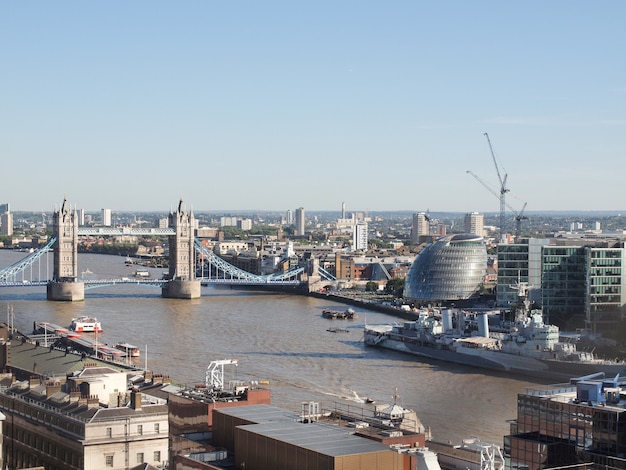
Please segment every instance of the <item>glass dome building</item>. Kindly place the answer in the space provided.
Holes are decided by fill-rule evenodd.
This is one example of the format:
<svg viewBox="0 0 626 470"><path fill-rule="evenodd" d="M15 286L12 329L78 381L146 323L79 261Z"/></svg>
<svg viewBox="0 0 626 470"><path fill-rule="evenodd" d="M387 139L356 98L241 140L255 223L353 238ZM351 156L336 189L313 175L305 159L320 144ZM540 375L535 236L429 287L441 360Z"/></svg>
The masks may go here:
<svg viewBox="0 0 626 470"><path fill-rule="evenodd" d="M422 250L411 265L405 283L403 298L414 301L431 301L442 302L468 299L478 292L483 282L487 266L487 255L485 243L483 237L473 234L466 233L450 235L439 238Z"/></svg>

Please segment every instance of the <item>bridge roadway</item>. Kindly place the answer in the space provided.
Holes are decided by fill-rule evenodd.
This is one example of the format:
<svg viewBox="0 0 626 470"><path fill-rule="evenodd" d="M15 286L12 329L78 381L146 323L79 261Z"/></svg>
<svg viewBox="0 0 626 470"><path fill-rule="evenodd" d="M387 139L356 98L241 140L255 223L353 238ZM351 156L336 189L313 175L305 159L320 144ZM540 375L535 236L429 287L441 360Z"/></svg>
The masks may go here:
<svg viewBox="0 0 626 470"><path fill-rule="evenodd" d="M258 286L268 285L287 286L298 286L304 283L298 280L279 280L266 278L262 280L257 279L221 278L200 278L196 278L203 286L214 285L235 285ZM86 290L102 287L125 284L143 285L153 287L162 288L167 284L168 280L164 279L149 279L122 278L118 279L93 279L81 281L84 285ZM0 281L0 287L45 287L50 281Z"/></svg>

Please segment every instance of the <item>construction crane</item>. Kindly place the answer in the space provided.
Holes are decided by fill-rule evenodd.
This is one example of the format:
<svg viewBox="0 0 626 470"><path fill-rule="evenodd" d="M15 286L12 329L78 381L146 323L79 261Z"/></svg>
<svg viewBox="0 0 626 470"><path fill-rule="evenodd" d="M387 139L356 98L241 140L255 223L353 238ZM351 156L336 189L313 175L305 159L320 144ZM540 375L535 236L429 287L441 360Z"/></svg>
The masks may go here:
<svg viewBox="0 0 626 470"><path fill-rule="evenodd" d="M519 239L521 232L521 221L524 220L528 220L528 217L523 215L525 209L527 205L526 201L521 210L517 214L512 208L511 210L515 213L516 229L516 240L520 240ZM510 206L506 205L510 208Z"/></svg>
<svg viewBox="0 0 626 470"><path fill-rule="evenodd" d="M518 241L521 233L521 220L528 220L528 217L524 216L523 213L528 203L524 203L523 208L518 212L507 203L505 201L505 206L509 208L515 215L516 227L516 231L515 236ZM500 199L500 195L485 182L477 175L471 171L467 169L467 173L471 175L479 182L490 192L496 197Z"/></svg>
<svg viewBox="0 0 626 470"><path fill-rule="evenodd" d="M500 203L500 236L503 241L506 233L505 226L505 209L506 205L505 196L509 190L506 186L507 180L507 174L502 178L492 146L491 142L489 138L488 133L485 132L484 134L488 142L490 150L500 185L499 195Z"/></svg>

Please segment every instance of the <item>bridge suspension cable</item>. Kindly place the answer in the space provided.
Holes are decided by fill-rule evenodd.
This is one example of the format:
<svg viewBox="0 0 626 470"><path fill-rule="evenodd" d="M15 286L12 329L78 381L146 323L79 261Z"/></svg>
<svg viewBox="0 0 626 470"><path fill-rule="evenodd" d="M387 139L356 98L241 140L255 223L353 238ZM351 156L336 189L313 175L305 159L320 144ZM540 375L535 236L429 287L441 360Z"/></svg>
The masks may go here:
<svg viewBox="0 0 626 470"><path fill-rule="evenodd" d="M50 250L56 241L56 237L51 237L49 241L45 245L9 267L0 270L0 282L10 280L20 272L24 271L27 267L31 266L41 258L46 253Z"/></svg>

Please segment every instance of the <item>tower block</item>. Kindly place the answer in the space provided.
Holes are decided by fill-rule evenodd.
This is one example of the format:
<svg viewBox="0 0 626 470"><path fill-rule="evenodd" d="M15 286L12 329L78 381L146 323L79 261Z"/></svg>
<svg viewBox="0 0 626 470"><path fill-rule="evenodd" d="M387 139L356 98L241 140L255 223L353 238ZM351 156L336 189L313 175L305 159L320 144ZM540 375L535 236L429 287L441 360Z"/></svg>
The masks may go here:
<svg viewBox="0 0 626 470"><path fill-rule="evenodd" d="M76 209L72 210L64 199L61 209L53 213L53 236L57 239L53 249L54 258L53 279L47 284L47 299L57 301L84 301L84 283L78 281L78 218Z"/></svg>
<svg viewBox="0 0 626 470"><path fill-rule="evenodd" d="M162 297L168 298L189 299L198 298L202 295L200 281L195 279L196 260L194 242L195 219L192 212L187 213L181 198L176 212L169 212L169 226L175 230L175 235L169 236L169 281L166 286L162 288Z"/></svg>

